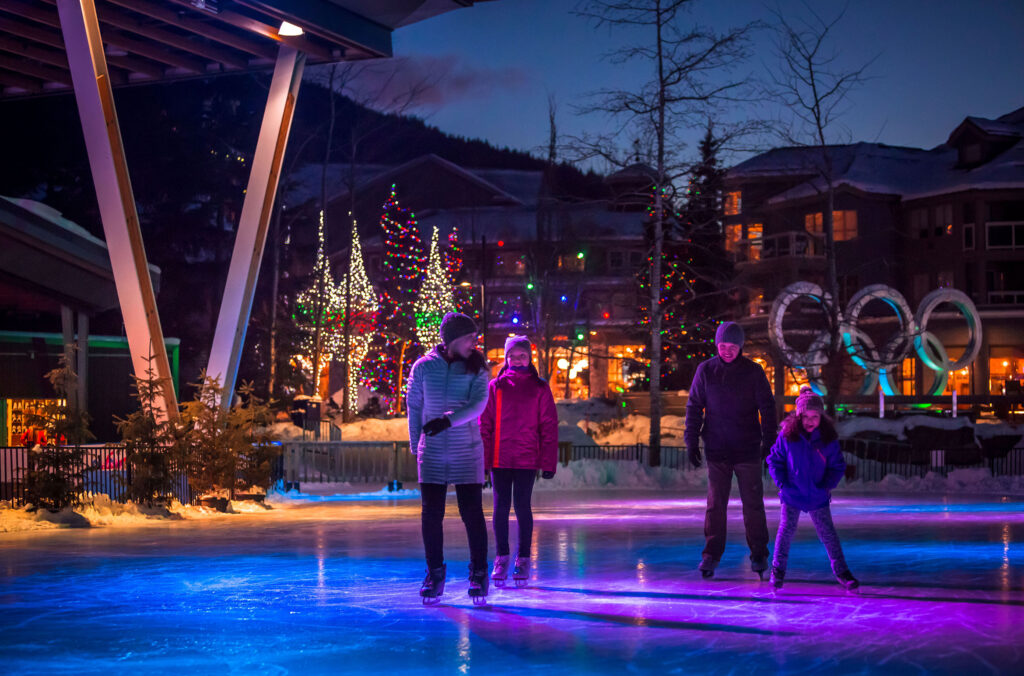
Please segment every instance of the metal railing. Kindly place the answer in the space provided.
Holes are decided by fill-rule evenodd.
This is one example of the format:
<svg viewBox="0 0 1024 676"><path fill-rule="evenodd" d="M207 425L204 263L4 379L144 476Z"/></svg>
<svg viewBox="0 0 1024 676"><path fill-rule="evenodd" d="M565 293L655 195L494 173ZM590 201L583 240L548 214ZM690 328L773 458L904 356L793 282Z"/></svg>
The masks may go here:
<svg viewBox="0 0 1024 676"><path fill-rule="evenodd" d="M399 481L416 483L417 479L416 458L408 451L408 442L312 442L293 441L281 443L282 451L271 479L284 489L300 488L303 483L366 483ZM889 474L906 478L923 477L930 472L946 476L955 468L986 468L995 476L1024 476L1024 446L964 462L943 450L917 452L906 442L883 442L867 439L848 439L842 441L848 481L877 482ZM124 448L119 446L84 447L81 468L81 496L86 503L92 495L105 494L115 501L125 501L132 473ZM25 471L31 467L31 451L18 447L0 447L0 499L19 507L26 502ZM644 444L610 446L578 445L559 443L559 462L564 466L576 460L604 460L649 464L649 447ZM661 446L661 467L689 471L685 446ZM173 490L173 496L182 502L196 502L183 474Z"/></svg>
<svg viewBox="0 0 1024 676"><path fill-rule="evenodd" d="M291 441L281 443L282 453L278 474L272 478L276 481L282 481L286 490L304 483L327 483L391 481L417 481L416 459L409 451L409 444L405 442L331 442Z"/></svg>
<svg viewBox="0 0 1024 676"><path fill-rule="evenodd" d="M76 476L79 499L87 503L93 495L108 495L112 501L122 502L127 500L127 488L132 481L133 467L127 460L127 450L122 446L81 446L80 462L69 468L69 476ZM26 504L28 497L26 474L34 468L34 452L24 447L0 447L0 501L10 501L15 507ZM195 503L195 497L190 490L185 476L181 473L175 481L171 496L183 503Z"/></svg>

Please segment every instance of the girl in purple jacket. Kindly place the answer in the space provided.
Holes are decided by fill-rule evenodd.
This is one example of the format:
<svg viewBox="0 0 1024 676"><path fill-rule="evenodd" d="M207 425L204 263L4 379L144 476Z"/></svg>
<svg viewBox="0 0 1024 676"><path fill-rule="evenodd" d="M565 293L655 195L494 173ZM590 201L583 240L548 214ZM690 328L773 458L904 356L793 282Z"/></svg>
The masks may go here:
<svg viewBox="0 0 1024 676"><path fill-rule="evenodd" d="M825 547L831 562L832 570L840 584L850 591L860 585L848 568L830 512L831 490L835 488L844 476L846 466L840 450L834 424L824 413L824 401L808 387L804 387L797 399L795 411L782 422L780 432L768 458L769 471L779 490L781 505L780 523L776 539L770 581L773 588L782 588L790 547L801 512L808 512L820 540Z"/></svg>
<svg viewBox="0 0 1024 676"><path fill-rule="evenodd" d="M509 530L510 508L514 505L519 534L517 555L513 570L513 578L517 587L524 586L529 578L533 521L531 503L533 486L538 469L547 480L554 477L558 455L558 419L552 393L548 383L541 379L531 361L531 343L526 336L512 336L505 342L505 364L495 379L490 382L486 408L479 420L485 455L485 466L490 472L494 498L492 519L497 552L492 577L496 587L503 587L507 578L510 561Z"/></svg>

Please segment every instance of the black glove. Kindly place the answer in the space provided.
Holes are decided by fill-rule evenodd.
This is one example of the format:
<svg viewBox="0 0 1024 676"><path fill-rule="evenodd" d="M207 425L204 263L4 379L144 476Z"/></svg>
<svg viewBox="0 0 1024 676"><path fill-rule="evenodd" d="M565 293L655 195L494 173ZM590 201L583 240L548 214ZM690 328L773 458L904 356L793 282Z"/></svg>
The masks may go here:
<svg viewBox="0 0 1024 676"><path fill-rule="evenodd" d="M556 472L552 471L543 471L542 474L542 478L545 479L550 479L554 478Z"/></svg>
<svg viewBox="0 0 1024 676"><path fill-rule="evenodd" d="M448 417L444 416L430 420L423 425L422 432L428 436L435 436L440 433L451 427L451 422Z"/></svg>
<svg viewBox="0 0 1024 676"><path fill-rule="evenodd" d="M696 469L702 467L702 456L699 447L695 446L687 448L687 457L692 467Z"/></svg>

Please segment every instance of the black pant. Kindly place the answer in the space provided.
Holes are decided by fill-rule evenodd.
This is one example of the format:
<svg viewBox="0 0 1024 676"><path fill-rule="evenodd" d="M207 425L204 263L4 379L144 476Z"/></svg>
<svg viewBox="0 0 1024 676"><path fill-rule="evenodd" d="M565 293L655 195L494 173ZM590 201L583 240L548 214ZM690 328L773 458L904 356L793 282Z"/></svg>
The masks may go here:
<svg viewBox="0 0 1024 676"><path fill-rule="evenodd" d="M762 464L759 460L744 462L721 462L708 460L708 496L704 530L706 542L702 557L717 562L724 552L726 541L727 519L727 509L733 473L736 475L743 507L743 517L747 541L751 554L751 560L766 560L769 554L768 545L769 540L763 494Z"/></svg>
<svg viewBox="0 0 1024 676"><path fill-rule="evenodd" d="M440 567L444 563L443 542L443 526L447 489L447 484L420 483L422 505L421 526L427 564L431 569ZM471 567L475 570L485 570L487 566L487 538L486 523L482 507L482 484L459 484L455 486L459 513L465 525L470 549Z"/></svg>
<svg viewBox="0 0 1024 676"><path fill-rule="evenodd" d="M491 474L494 504L493 511L493 525L496 543L497 556L506 556L510 554L509 537L509 521L510 509L514 505L518 529L518 552L520 556L529 557L531 552L533 521L531 505L532 492L536 476L536 469L517 469L493 468Z"/></svg>

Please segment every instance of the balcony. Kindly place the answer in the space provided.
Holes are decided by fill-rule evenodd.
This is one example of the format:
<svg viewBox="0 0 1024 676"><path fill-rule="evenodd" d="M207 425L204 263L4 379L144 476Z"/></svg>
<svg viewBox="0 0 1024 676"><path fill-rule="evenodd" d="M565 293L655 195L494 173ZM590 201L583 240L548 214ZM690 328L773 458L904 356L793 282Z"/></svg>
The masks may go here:
<svg viewBox="0 0 1024 676"><path fill-rule="evenodd" d="M821 237L804 232L796 231L772 235L757 239L744 240L736 243L733 250L735 261L738 266L748 265L767 260L789 257L810 258L822 258L824 254L824 243Z"/></svg>
<svg viewBox="0 0 1024 676"><path fill-rule="evenodd" d="M1017 291L1011 290L1006 291L999 291L989 292L987 296L988 305L1024 305L1024 290Z"/></svg>

